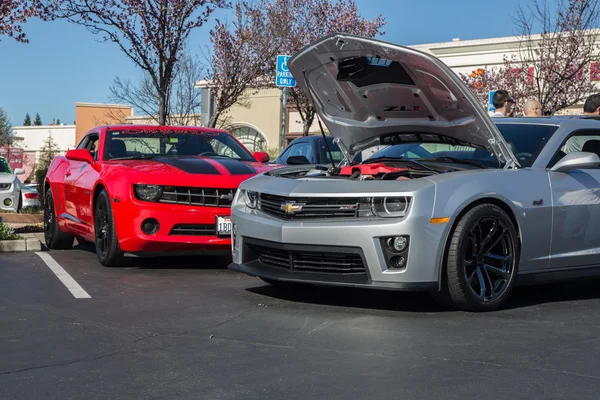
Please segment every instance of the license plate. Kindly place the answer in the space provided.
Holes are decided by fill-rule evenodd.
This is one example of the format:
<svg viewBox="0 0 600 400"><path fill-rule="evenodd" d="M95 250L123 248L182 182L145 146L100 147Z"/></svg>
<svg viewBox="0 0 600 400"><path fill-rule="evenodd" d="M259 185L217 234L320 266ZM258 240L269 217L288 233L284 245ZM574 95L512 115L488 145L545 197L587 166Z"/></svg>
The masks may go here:
<svg viewBox="0 0 600 400"><path fill-rule="evenodd" d="M217 235L220 236L230 235L231 233L231 226L232 226L231 222L230 217L219 217L218 215L217 219L216 224Z"/></svg>

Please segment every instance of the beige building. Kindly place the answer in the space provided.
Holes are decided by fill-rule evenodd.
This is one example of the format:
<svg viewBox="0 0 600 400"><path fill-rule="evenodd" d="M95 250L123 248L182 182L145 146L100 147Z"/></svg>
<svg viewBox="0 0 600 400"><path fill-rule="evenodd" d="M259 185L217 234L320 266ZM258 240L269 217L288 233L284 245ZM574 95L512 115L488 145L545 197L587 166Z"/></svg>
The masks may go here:
<svg viewBox="0 0 600 400"><path fill-rule="evenodd" d="M85 134L91 129L98 126L105 125L127 123L127 117L132 117L134 113L133 108L127 105L111 104L93 103L75 102L76 112L76 128L75 143L79 143Z"/></svg>

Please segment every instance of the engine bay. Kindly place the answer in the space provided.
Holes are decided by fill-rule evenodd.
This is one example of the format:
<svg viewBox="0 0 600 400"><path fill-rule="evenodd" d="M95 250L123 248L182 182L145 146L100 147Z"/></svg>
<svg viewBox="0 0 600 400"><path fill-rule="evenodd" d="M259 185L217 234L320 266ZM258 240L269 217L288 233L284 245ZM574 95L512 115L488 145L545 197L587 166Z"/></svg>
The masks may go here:
<svg viewBox="0 0 600 400"><path fill-rule="evenodd" d="M415 161L407 160L398 160L396 161L385 161L343 166L339 168L320 166L310 166L276 169L266 173L267 175L283 177L292 179L307 178L328 178L350 180L407 180L420 178L457 170L456 168L451 168L447 166L436 166L436 170Z"/></svg>

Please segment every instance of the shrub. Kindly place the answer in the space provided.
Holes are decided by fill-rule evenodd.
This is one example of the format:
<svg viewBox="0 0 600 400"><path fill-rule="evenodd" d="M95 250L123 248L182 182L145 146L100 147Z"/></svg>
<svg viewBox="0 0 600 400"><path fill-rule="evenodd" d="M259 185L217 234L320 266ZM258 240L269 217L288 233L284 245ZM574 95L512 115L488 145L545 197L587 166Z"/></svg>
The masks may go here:
<svg viewBox="0 0 600 400"><path fill-rule="evenodd" d="M44 143L41 153L40 159L35 169L35 181L36 179L38 194L39 192L38 199L43 207L44 204L45 197L44 194L44 184L46 175L50 165L53 159L58 154L58 149L53 140L51 136L49 136Z"/></svg>
<svg viewBox="0 0 600 400"><path fill-rule="evenodd" d="M276 159L279 156L280 152L279 148L270 148L272 149L268 149L268 153L270 157L270 161L272 161Z"/></svg>
<svg viewBox="0 0 600 400"><path fill-rule="evenodd" d="M19 235L15 233L13 229L11 228L5 223L0 222L0 240L13 240L22 239Z"/></svg>

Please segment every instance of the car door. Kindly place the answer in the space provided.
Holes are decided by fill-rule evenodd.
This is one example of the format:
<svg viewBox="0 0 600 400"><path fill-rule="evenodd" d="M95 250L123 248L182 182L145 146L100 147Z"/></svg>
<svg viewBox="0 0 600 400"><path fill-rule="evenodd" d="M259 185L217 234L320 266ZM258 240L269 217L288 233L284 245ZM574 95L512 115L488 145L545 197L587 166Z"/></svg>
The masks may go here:
<svg viewBox="0 0 600 400"><path fill-rule="evenodd" d="M65 206L68 217L72 222L74 228L83 232L87 232L92 221L91 214L91 199L93 186L98 174L94 168L87 162L81 161L70 160L70 165L65 174L64 184L65 196ZM92 155L95 160L97 159L97 149L99 134L95 132L91 132L80 143L77 148L80 149L87 149Z"/></svg>
<svg viewBox="0 0 600 400"><path fill-rule="evenodd" d="M551 255L550 268L556 269L600 265L600 168L587 168L585 169L575 169L564 172L549 172L553 203L553 211ZM589 136L583 140L597 140L600 145L600 131L588 131L579 131L570 136ZM598 151L594 151L593 143L588 143L593 146L583 145L583 151L590 151L600 155Z"/></svg>

